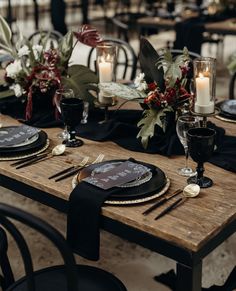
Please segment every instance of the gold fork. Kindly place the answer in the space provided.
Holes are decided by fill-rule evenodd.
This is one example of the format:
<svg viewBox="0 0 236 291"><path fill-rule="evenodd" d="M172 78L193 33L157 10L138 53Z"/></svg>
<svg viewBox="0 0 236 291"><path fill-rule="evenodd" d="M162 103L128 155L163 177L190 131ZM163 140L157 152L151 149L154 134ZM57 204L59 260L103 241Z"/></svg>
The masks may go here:
<svg viewBox="0 0 236 291"><path fill-rule="evenodd" d="M86 163L82 166L77 166L70 171L64 175L56 179L55 178L55 182L61 181L62 180L70 176L71 176L76 173L80 170L81 170L86 166L100 162L104 159L104 155L102 154L100 154L94 161L90 163Z"/></svg>
<svg viewBox="0 0 236 291"><path fill-rule="evenodd" d="M85 157L84 157L82 161L78 164L65 169L52 175L53 176L51 176L47 178L50 179L57 177L70 171L76 168L77 168L85 166L88 162L89 161L89 157L87 156Z"/></svg>

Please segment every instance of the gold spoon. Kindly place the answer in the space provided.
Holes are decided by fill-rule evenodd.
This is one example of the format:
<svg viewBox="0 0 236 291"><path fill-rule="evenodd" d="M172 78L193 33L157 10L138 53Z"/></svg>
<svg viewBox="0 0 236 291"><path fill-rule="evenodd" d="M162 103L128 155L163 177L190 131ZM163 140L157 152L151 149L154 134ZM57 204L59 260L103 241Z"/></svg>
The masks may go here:
<svg viewBox="0 0 236 291"><path fill-rule="evenodd" d="M52 149L51 153L50 153L45 156L39 156L32 159L23 163L16 167L16 169L19 169L35 163L42 160L46 160L54 156L58 156L63 154L65 152L66 146L63 144L59 144Z"/></svg>

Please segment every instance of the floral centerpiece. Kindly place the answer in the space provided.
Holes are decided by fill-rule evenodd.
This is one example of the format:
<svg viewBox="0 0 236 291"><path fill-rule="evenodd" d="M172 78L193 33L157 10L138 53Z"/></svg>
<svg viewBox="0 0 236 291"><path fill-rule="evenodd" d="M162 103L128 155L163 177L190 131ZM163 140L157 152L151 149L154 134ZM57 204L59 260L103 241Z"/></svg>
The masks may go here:
<svg viewBox="0 0 236 291"><path fill-rule="evenodd" d="M56 89L63 87L69 87L73 89L76 97L87 99L93 98L88 92L89 84L98 82L97 76L88 68L82 65L70 65L70 59L73 51L78 42L94 47L102 40L96 29L84 24L78 32L69 31L60 41L58 47L54 47L52 43L48 48L48 35L43 34L38 44L34 44L25 37L22 34L14 46L12 39L12 33L6 21L0 15L0 48L4 54L10 54L13 60L5 67L6 73L5 78L7 83L14 92L16 96L22 98L26 103L25 119L28 120L32 117L33 109L34 95L49 95L45 98L50 98L50 102L53 104L53 96Z"/></svg>
<svg viewBox="0 0 236 291"><path fill-rule="evenodd" d="M190 58L187 48L184 48L182 53L177 56L173 56L168 48L159 55L147 39L143 38L141 40L139 59L142 73L137 76L134 83L135 87L133 88L120 84L98 84L104 91L116 96L130 100L135 99L139 102L144 109L141 120L139 121L137 125L140 129L137 138L140 138L144 148L147 148L149 140L154 136L158 127L161 134L165 134L169 127L175 127L175 122L179 113L183 107L189 108L191 94L188 92L187 87L189 85L190 71Z"/></svg>

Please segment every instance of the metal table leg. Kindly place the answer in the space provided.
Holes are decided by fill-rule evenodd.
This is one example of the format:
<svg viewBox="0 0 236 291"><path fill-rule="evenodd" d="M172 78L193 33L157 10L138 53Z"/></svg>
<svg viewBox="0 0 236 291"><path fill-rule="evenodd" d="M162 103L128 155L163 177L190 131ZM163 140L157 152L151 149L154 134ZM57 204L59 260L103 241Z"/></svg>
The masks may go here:
<svg viewBox="0 0 236 291"><path fill-rule="evenodd" d="M185 291L183 290L190 291L201 291L202 289L201 285L202 283L202 261L199 261L199 262L191 267L183 265L184 264L177 263L177 282L176 291Z"/></svg>

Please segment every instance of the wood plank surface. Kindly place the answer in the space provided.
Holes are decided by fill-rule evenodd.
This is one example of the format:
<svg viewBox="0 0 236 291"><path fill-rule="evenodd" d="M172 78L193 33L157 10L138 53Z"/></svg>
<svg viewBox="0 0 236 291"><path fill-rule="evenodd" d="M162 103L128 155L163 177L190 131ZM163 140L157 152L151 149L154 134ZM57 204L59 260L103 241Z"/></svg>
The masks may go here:
<svg viewBox="0 0 236 291"><path fill-rule="evenodd" d="M153 204L157 199L141 204L130 206L114 206L104 205L102 212L103 215L146 232L150 234L166 240L191 251L197 251L211 238L222 230L222 228L230 222L236 219L236 174L222 169L209 163L205 163L206 175L213 179L214 184L212 188L202 189L199 197L189 199L182 205L155 222L154 217L164 208L161 207L151 213L147 216L143 216L142 212ZM164 171L171 181L170 187L166 194L169 195L179 188L183 188L186 184L186 178L177 174L177 168L183 166L185 161L183 156L167 157L156 154L149 154L134 152L124 149L112 142L96 142L84 139L84 146L77 148L67 148L65 155L57 157L17 170L10 165L11 161L0 161L0 174L7 176L47 192L58 197L68 200L70 192L72 191L72 178L68 178L57 183L48 179L49 176L72 164L76 164L81 161L84 156L89 156L91 160L101 153L105 154L105 160L116 159L125 159L130 157L156 165ZM62 130L58 128L43 129L47 132L50 139L50 149L61 142L56 135ZM214 123L225 128L227 133L231 135L236 135L236 124L213 119ZM18 122L7 116L2 116L2 122L4 126L14 125ZM196 165L190 158L190 166L195 167Z"/></svg>

